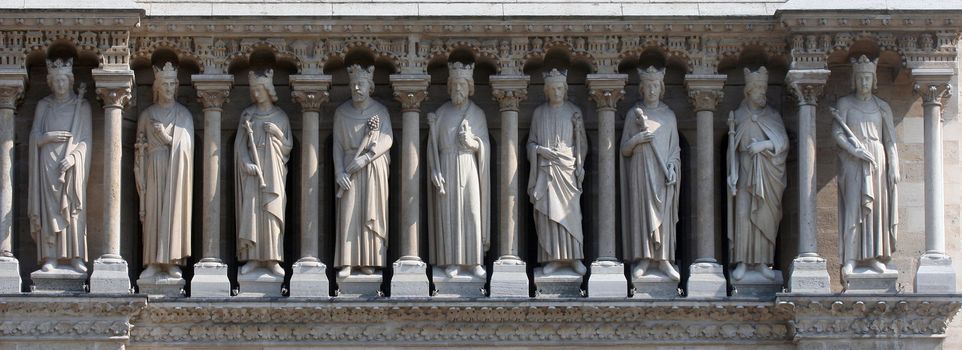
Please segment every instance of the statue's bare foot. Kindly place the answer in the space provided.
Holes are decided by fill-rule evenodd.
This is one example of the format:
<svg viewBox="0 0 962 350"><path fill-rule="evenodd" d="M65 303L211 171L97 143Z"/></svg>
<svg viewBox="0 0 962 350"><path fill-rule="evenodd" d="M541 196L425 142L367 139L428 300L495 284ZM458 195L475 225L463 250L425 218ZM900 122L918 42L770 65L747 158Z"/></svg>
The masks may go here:
<svg viewBox="0 0 962 350"><path fill-rule="evenodd" d="M345 266L341 268L341 269L338 273L338 277L341 278L345 278L349 277L352 273L352 267L350 266Z"/></svg>
<svg viewBox="0 0 962 350"><path fill-rule="evenodd" d="M855 261L848 261L843 265L842 270L842 274L845 275L854 273Z"/></svg>
<svg viewBox="0 0 962 350"><path fill-rule="evenodd" d="M675 281L680 281L680 275L676 268L667 260L662 260L660 263L660 270L666 274L669 278Z"/></svg>
<svg viewBox="0 0 962 350"><path fill-rule="evenodd" d="M483 266L481 265L475 265L472 270L473 273L476 277L481 278L485 278L486 276L486 272Z"/></svg>
<svg viewBox="0 0 962 350"><path fill-rule="evenodd" d="M453 277L458 275L459 266L455 265L448 265L444 267L444 272L447 277Z"/></svg>
<svg viewBox="0 0 962 350"><path fill-rule="evenodd" d="M571 266L575 273L579 275L583 275L587 272L587 268L586 267L580 260L575 260L571 265Z"/></svg>
<svg viewBox="0 0 962 350"><path fill-rule="evenodd" d="M541 272L545 275L550 275L554 273L559 267L560 263L558 262L550 262L546 264L545 264Z"/></svg>
<svg viewBox="0 0 962 350"><path fill-rule="evenodd" d="M156 264L149 264L144 271L143 270L139 278L144 279L152 278L157 275L158 269L158 268Z"/></svg>
<svg viewBox="0 0 962 350"><path fill-rule="evenodd" d="M647 269L649 264L647 259L642 259L633 266L632 273L632 277L635 279L639 279L643 277Z"/></svg>
<svg viewBox="0 0 962 350"><path fill-rule="evenodd" d="M775 274L774 270L765 264L759 264L756 266L756 270L765 278L771 281L775 281Z"/></svg>
<svg viewBox="0 0 962 350"><path fill-rule="evenodd" d="M745 263L744 263L739 262L736 266L731 275L733 279L737 281L743 279L746 272L747 268Z"/></svg>
<svg viewBox="0 0 962 350"><path fill-rule="evenodd" d="M173 264L168 267L167 272L170 277L174 279L177 279L182 278L183 274L182 271L179 266Z"/></svg>
<svg viewBox="0 0 962 350"><path fill-rule="evenodd" d="M887 269L887 267L883 263L876 259L872 259L869 263L869 267L873 270L878 273L884 273Z"/></svg>
<svg viewBox="0 0 962 350"><path fill-rule="evenodd" d="M374 267L362 267L360 270L361 273L367 275L371 275L375 273L376 271Z"/></svg>
<svg viewBox="0 0 962 350"><path fill-rule="evenodd" d="M46 259L41 269L44 272L48 272L54 269L56 263L55 259Z"/></svg>
<svg viewBox="0 0 962 350"><path fill-rule="evenodd" d="M82 273L86 273L87 272L87 268L82 259L78 258L75 258L71 260L71 265L73 268L75 270Z"/></svg>
<svg viewBox="0 0 962 350"><path fill-rule="evenodd" d="M275 261L272 261L268 263L268 268L271 272L274 275L284 277L285 273L284 269L280 266L279 262Z"/></svg>
<svg viewBox="0 0 962 350"><path fill-rule="evenodd" d="M249 273L257 267L257 263L254 261L248 261L248 262L244 264L241 268L240 274L247 274Z"/></svg>

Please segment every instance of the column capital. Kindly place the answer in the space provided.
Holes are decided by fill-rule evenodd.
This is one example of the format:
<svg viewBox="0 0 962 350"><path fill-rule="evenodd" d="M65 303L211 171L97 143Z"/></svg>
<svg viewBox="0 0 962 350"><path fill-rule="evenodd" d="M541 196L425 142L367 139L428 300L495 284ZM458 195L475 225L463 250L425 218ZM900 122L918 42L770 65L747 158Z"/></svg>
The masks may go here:
<svg viewBox="0 0 962 350"><path fill-rule="evenodd" d="M797 100L799 105L816 105L818 97L822 95L826 83L831 72L826 69L808 69L806 70L790 70L786 76L786 82L793 97Z"/></svg>
<svg viewBox="0 0 962 350"><path fill-rule="evenodd" d="M685 77L685 84L688 91L690 101L695 108L695 112L704 111L715 111L718 104L724 97L723 89L728 75L720 74L714 74L710 75L700 74L687 74Z"/></svg>
<svg viewBox="0 0 962 350"><path fill-rule="evenodd" d="M25 89L25 82L27 78L27 74L26 71L17 70L19 71L5 72L0 72L0 109L15 109L17 104L22 97Z"/></svg>
<svg viewBox="0 0 962 350"><path fill-rule="evenodd" d="M589 91L589 97L596 103L599 110L604 110L609 109L614 111L617 107L617 103L624 97L625 93L624 88L627 82L628 74L587 74L587 80Z"/></svg>
<svg viewBox="0 0 962 350"><path fill-rule="evenodd" d="M100 99L105 108L116 108L123 109L132 98L132 89L134 82L134 72L131 70L112 70L94 69L92 73L96 86L95 92Z"/></svg>
<svg viewBox="0 0 962 350"><path fill-rule="evenodd" d="M421 103L426 100L428 95L427 90L430 84L430 75L424 74L393 74L389 76L394 92L394 96L402 105L402 111L412 111L419 112Z"/></svg>
<svg viewBox="0 0 962 350"><path fill-rule="evenodd" d="M923 100L924 104L935 104L940 106L951 96L952 90L952 86L950 83L955 74L955 70L950 68L916 68L911 70L912 79L914 79L913 92L921 96Z"/></svg>
<svg viewBox="0 0 962 350"><path fill-rule="evenodd" d="M289 77L292 90L292 97L302 107L303 111L319 112L321 105L327 102L329 97L329 88L333 79L330 75L314 74L309 75L292 75Z"/></svg>
<svg viewBox="0 0 962 350"><path fill-rule="evenodd" d="M526 75L495 75L490 77L490 81L492 88L493 97L499 104L501 111L518 111L520 102L527 98L527 88L530 81L530 77Z"/></svg>
<svg viewBox="0 0 962 350"><path fill-rule="evenodd" d="M191 76L192 83L194 84L199 102L204 106L204 109L221 109L224 103L229 102L229 95L234 79L232 75L197 74Z"/></svg>

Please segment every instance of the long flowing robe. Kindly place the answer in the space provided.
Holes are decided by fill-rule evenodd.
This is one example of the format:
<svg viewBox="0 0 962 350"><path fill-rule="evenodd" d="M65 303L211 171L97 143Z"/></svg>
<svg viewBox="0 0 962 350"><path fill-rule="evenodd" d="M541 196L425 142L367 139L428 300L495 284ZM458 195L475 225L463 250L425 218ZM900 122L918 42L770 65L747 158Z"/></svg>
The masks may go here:
<svg viewBox="0 0 962 350"><path fill-rule="evenodd" d="M628 261L646 259L674 261L676 241L676 225L678 221L678 205L681 177L679 136L674 112L662 102L657 107L649 108L642 103L638 103L648 118L645 124L654 137L649 144L639 144L632 148L626 149L625 145L633 136L642 131L642 125L634 108L628 113L623 131L620 174L622 194L621 200L622 204L623 258ZM669 186L666 171L670 163L676 171L675 183Z"/></svg>
<svg viewBox="0 0 962 350"><path fill-rule="evenodd" d="M192 115L186 107L176 102L169 109L156 104L149 107L141 114L138 121L137 138L138 147L135 158L135 176L140 197L140 209L143 214L143 264L182 264L185 258L190 257L191 245L191 219L192 205L194 132ZM169 145L154 133L154 123L162 124L166 134L173 136Z"/></svg>
<svg viewBox="0 0 962 350"><path fill-rule="evenodd" d="M529 199L533 203L536 229L539 246L538 261L543 263L554 261L583 259L583 234L580 198L583 191L581 181L576 174L576 170L583 169L587 151L587 141L583 124L580 120L575 126L574 113L582 114L580 109L568 100L562 105L554 107L549 104L544 104L536 108L530 128L527 150L531 168L529 176L528 189ZM560 160L550 159L537 154L537 146L551 148L561 155Z"/></svg>
<svg viewBox="0 0 962 350"><path fill-rule="evenodd" d="M250 106L242 112L234 144L235 162L236 207L237 213L238 257L240 261L252 260L261 261L283 261L283 238L285 222L287 164L292 147L292 135L288 117L284 111L275 106L266 113L259 112L256 106ZM266 187L261 189L258 175L248 175L245 170L246 164L255 164L251 152L250 137L245 127L245 121L249 121L260 164L260 168ZM283 134L282 139L269 135L264 129L264 124L270 122L277 126Z"/></svg>
<svg viewBox="0 0 962 350"><path fill-rule="evenodd" d="M66 101L60 102L48 95L38 103L29 139L29 179L28 216L39 223L38 227L31 223L31 234L37 245L39 259L69 259L78 258L87 261L86 232L86 211L87 207L86 186L90 171L89 148L92 141L91 106L82 96L74 96ZM44 134L52 131L69 131L73 136L66 142L51 142L40 146L40 141ZM67 157L71 157L75 163L61 177L60 164Z"/></svg>
<svg viewBox="0 0 962 350"><path fill-rule="evenodd" d="M437 110L438 120L429 138L428 153L428 169L439 171L445 180L444 195L432 184L428 184L431 191L428 197L429 203L430 231L429 242L431 263L438 265L479 265L484 263L483 259L490 242L489 200L490 146L488 130L484 113L475 103L469 102L464 111L447 102ZM461 124L467 125L473 134L479 138L479 148L471 151L460 143Z"/></svg>
<svg viewBox="0 0 962 350"><path fill-rule="evenodd" d="M344 190L337 203L335 267L356 266L382 267L386 265L386 252L388 240L388 194L390 190L388 183L390 158L388 152L393 142L393 136L389 113L385 106L371 99L363 111L356 109L350 100L335 110L333 133L334 138L333 151L336 178L348 167L358 154L358 149L367 150L371 140L376 139L371 162L356 172L351 176L352 186L350 190ZM379 126L373 133L369 132L368 125L369 118L378 115Z"/></svg>
<svg viewBox="0 0 962 350"><path fill-rule="evenodd" d="M843 261L860 260L875 258L887 260L895 250L898 220L897 187L891 180L898 173L898 159L893 118L890 106L874 95L868 102L860 103L854 95L841 97L838 102L839 113L845 123L875 160L877 167L853 156L847 151L838 151L839 230L841 237L840 251ZM851 142L838 122L833 121L833 134L838 142Z"/></svg>
<svg viewBox="0 0 962 350"><path fill-rule="evenodd" d="M737 169L729 169L737 177L734 216L734 231L729 234L732 263L770 264L774 262L775 242L782 213L782 198L787 181L786 163L789 147L788 137L781 117L772 107L767 107L757 115L752 114L745 102L734 112L736 125L734 138L735 150ZM766 150L754 155L749 152L749 145L756 142L771 141L773 145L773 150Z"/></svg>

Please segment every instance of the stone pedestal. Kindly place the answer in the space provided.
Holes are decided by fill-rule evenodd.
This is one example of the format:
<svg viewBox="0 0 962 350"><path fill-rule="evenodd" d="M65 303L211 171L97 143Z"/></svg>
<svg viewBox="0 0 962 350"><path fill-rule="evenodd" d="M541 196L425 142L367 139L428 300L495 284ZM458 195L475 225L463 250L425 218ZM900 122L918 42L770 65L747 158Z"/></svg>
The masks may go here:
<svg viewBox="0 0 962 350"><path fill-rule="evenodd" d="M830 285L830 278L827 271L827 263L825 259L818 257L798 257L793 260L789 275L788 292L795 294L827 294L831 292Z"/></svg>
<svg viewBox="0 0 962 350"><path fill-rule="evenodd" d="M425 298L430 296L430 283L427 277L427 264L419 259L417 260L398 260L393 265L394 273L391 282L391 298Z"/></svg>
<svg viewBox="0 0 962 350"><path fill-rule="evenodd" d="M66 268L55 268L46 272L39 270L31 273L31 278L33 282L32 291L38 293L86 293L85 284L88 275L82 272L78 272L72 269Z"/></svg>
<svg viewBox="0 0 962 350"><path fill-rule="evenodd" d="M21 291L22 282L19 271L19 263L17 259L10 257L0 257L0 294L13 294L20 293Z"/></svg>
<svg viewBox="0 0 962 350"><path fill-rule="evenodd" d="M186 280L182 278L175 278L165 275L157 275L147 278L141 278L137 280L138 294L153 296L172 297L184 297L184 287L186 284Z"/></svg>
<svg viewBox="0 0 962 350"><path fill-rule="evenodd" d="M717 299L727 297L727 282L724 273L724 268L720 265L716 263L704 262L696 262L690 266L690 276L687 282L687 298L712 298Z"/></svg>
<svg viewBox="0 0 962 350"><path fill-rule="evenodd" d="M529 288L530 283L526 269L526 265L522 260L508 259L500 259L494 262L492 272L489 289L491 298L525 298L530 297Z"/></svg>
<svg viewBox="0 0 962 350"><path fill-rule="evenodd" d="M942 254L924 254L920 259L915 281L915 293L920 294L956 294L956 274L952 264L951 256Z"/></svg>
<svg viewBox="0 0 962 350"><path fill-rule="evenodd" d="M893 294L897 292L897 287L898 271L888 267L885 272L879 273L867 268L857 267L852 274L844 273L842 275L844 289L843 293L864 294L875 294L884 293Z"/></svg>
<svg viewBox="0 0 962 350"><path fill-rule="evenodd" d="M583 279L582 275L557 273L550 275L544 275L543 268L539 267L534 269L534 275L536 290L536 297L541 298L577 298L583 296L581 287Z"/></svg>
<svg viewBox="0 0 962 350"><path fill-rule="evenodd" d="M732 284L734 289L732 293L733 298L757 299L761 298L765 299L774 298L777 293L782 293L784 286L784 279L781 270L773 270L775 279L771 280L766 278L756 271L750 271L746 272L742 279L737 281L732 280Z"/></svg>
<svg viewBox="0 0 962 350"><path fill-rule="evenodd" d="M625 266L622 262L596 261L590 265L591 273L588 284L588 298L628 298L628 283L625 274Z"/></svg>
<svg viewBox="0 0 962 350"><path fill-rule="evenodd" d="M220 262L212 261L208 262L202 261L194 265L194 275L191 281L191 289L190 296L193 298L225 298L231 296L231 286L228 277L228 266Z"/></svg>
<svg viewBox="0 0 962 350"><path fill-rule="evenodd" d="M672 299L679 298L679 282L661 274L652 273L644 275L640 278L633 278L632 282L634 289L632 297L636 299Z"/></svg>
<svg viewBox="0 0 962 350"><path fill-rule="evenodd" d="M435 266L432 270L432 279L435 285L435 289L432 294L434 297L461 298L480 298L485 296L484 286L486 282L486 278L476 276L472 274L467 274L463 273L450 277L445 274L443 269Z"/></svg>
<svg viewBox="0 0 962 350"><path fill-rule="evenodd" d="M330 297L330 287L325 264L315 259L308 259L304 258L292 265L293 271L289 286L289 297L305 297L326 298Z"/></svg>
<svg viewBox="0 0 962 350"><path fill-rule="evenodd" d="M104 258L102 257L94 261L93 271L90 277L90 293L111 294L126 294L131 292L131 288L127 262L121 258Z"/></svg>
<svg viewBox="0 0 962 350"><path fill-rule="evenodd" d="M285 277L272 274L267 269L259 268L245 274L238 274L239 290L238 297L282 297L281 287Z"/></svg>
<svg viewBox="0 0 962 350"><path fill-rule="evenodd" d="M381 289L381 285L383 278L382 273L378 272L373 274L367 275L359 274L337 279L337 288L336 297L341 298L370 298L383 296Z"/></svg>

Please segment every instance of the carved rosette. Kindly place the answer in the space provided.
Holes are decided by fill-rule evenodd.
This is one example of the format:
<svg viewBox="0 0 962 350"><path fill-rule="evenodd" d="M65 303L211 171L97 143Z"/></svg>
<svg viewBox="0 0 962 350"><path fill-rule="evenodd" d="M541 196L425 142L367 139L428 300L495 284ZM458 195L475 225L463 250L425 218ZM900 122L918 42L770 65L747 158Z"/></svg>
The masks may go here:
<svg viewBox="0 0 962 350"><path fill-rule="evenodd" d="M16 106L23 96L24 88L21 84L20 86L0 86L0 109L16 109Z"/></svg>
<svg viewBox="0 0 962 350"><path fill-rule="evenodd" d="M705 111L715 111L718 104L724 97L723 91L719 89L696 88L694 89L689 89L689 98L696 112Z"/></svg>
<svg viewBox="0 0 962 350"><path fill-rule="evenodd" d="M103 104L104 108L114 108L123 109L130 100L132 96L130 87L100 87L96 89L96 93Z"/></svg>
<svg viewBox="0 0 962 350"><path fill-rule="evenodd" d="M419 112L421 103L426 100L428 94L426 90L395 90L394 95L395 99L401 103L402 108L402 112Z"/></svg>
<svg viewBox="0 0 962 350"><path fill-rule="evenodd" d="M220 110L225 103L229 102L229 95L230 91L229 89L219 90L202 90L198 89L197 94L199 102L203 105L204 109L216 109Z"/></svg>
<svg viewBox="0 0 962 350"><path fill-rule="evenodd" d="M493 89L492 91L494 99L498 101L500 109L500 111L518 111L520 103L527 98L527 89Z"/></svg>
<svg viewBox="0 0 962 350"><path fill-rule="evenodd" d="M625 93L625 89L602 89L589 89L589 97L596 103L598 111L607 110L611 110L613 111L617 109L617 104L623 97Z"/></svg>
<svg viewBox="0 0 962 350"><path fill-rule="evenodd" d="M950 98L952 91L952 86L947 83L921 83L916 82L913 87L913 92L916 94L921 96L924 104L928 105L933 104L942 106L946 99Z"/></svg>
<svg viewBox="0 0 962 350"><path fill-rule="evenodd" d="M301 105L304 112L319 112L321 107L329 98L329 91L292 91L292 97L297 103Z"/></svg>

